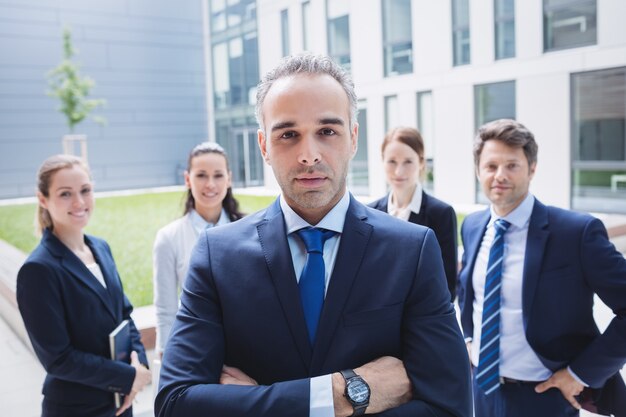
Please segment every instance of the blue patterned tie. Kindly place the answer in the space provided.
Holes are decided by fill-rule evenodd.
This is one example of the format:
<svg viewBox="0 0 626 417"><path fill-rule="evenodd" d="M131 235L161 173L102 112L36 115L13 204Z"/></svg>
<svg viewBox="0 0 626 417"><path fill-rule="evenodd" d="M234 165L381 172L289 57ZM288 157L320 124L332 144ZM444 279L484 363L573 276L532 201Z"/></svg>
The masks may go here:
<svg viewBox="0 0 626 417"><path fill-rule="evenodd" d="M499 387L499 359L500 345L499 341L500 331L500 317L502 269L504 246L504 235L510 225L506 220L499 219L494 222L495 236L489 254L487 270L485 281L481 333L479 361L476 377L477 382L487 396Z"/></svg>
<svg viewBox="0 0 626 417"><path fill-rule="evenodd" d="M324 300L325 288L325 267L323 257L323 247L326 240L336 234L336 232L323 229L313 228L307 228L296 231L304 243L308 254L307 259L301 274L299 283L300 294L311 345L313 345Z"/></svg>

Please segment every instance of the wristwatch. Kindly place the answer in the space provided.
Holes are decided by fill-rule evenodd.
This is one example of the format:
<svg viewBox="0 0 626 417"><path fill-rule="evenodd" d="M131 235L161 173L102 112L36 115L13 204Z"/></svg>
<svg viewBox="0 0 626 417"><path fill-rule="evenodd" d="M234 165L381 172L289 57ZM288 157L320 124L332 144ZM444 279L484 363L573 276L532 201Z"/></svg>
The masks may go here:
<svg viewBox="0 0 626 417"><path fill-rule="evenodd" d="M352 416L360 416L364 414L366 409L369 405L370 395L371 395L370 388L363 378L355 373L352 369L339 371L345 380L346 384L344 395L353 407L353 412Z"/></svg>

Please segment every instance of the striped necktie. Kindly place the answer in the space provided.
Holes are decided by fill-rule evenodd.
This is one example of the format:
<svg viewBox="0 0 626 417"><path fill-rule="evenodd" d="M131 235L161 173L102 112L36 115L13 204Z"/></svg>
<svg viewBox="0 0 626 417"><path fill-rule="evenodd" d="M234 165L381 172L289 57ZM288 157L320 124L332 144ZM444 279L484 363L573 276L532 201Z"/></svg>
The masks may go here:
<svg viewBox="0 0 626 417"><path fill-rule="evenodd" d="M324 300L325 288L325 268L323 256L323 249L325 241L336 234L336 232L318 228L313 228L309 227L296 232L304 242L307 252L307 259L301 274L299 282L299 287L301 299L311 345L313 345L315 338Z"/></svg>
<svg viewBox="0 0 626 417"><path fill-rule="evenodd" d="M502 268L504 249L504 235L510 225L506 220L499 219L494 222L495 236L489 254L487 270L485 281L481 333L479 361L476 377L477 383L487 395L499 388L499 357L500 315Z"/></svg>

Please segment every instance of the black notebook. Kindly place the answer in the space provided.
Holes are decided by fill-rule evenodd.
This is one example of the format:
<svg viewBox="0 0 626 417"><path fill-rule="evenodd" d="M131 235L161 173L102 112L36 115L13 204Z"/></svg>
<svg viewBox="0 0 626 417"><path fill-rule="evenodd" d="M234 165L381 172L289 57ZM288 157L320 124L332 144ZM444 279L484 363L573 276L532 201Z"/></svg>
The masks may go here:
<svg viewBox="0 0 626 417"><path fill-rule="evenodd" d="M129 320L127 319L121 322L109 335L109 342L111 357L112 360L117 360L126 363L130 363L131 344ZM115 401L115 406L117 410L122 404L122 394L118 393L114 393Z"/></svg>

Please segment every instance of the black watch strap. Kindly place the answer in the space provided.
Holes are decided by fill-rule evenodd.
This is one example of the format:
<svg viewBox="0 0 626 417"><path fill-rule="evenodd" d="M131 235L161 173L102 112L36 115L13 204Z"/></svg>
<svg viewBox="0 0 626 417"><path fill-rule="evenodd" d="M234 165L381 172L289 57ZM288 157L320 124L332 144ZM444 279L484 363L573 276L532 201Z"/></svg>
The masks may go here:
<svg viewBox="0 0 626 417"><path fill-rule="evenodd" d="M369 406L369 402L361 406L355 406L349 398L348 399L353 408L353 414L349 417L355 417L364 415L367 407ZM348 381L353 378L361 377L353 371L355 370L349 369L345 370L341 370L340 372L346 382L346 386L347 388Z"/></svg>
<svg viewBox="0 0 626 417"><path fill-rule="evenodd" d="M351 369L347 369L345 370L341 370L340 372L345 380L347 380L351 378L359 376Z"/></svg>

